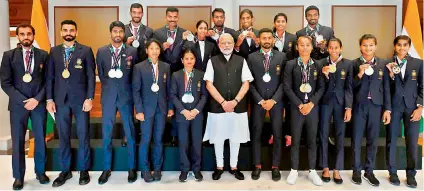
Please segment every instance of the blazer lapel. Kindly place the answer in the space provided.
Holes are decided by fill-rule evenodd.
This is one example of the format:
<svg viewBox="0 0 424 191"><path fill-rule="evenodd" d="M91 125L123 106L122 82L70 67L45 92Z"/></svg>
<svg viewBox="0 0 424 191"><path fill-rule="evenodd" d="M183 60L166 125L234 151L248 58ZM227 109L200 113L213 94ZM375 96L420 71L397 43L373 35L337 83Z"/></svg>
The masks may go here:
<svg viewBox="0 0 424 191"><path fill-rule="evenodd" d="M33 57L34 61L34 68L32 72L33 73L39 70L39 66L41 62L40 61L40 55L41 57L39 50L36 48L34 48L34 56L33 54L34 58Z"/></svg>
<svg viewBox="0 0 424 191"><path fill-rule="evenodd" d="M81 52L81 48L82 48L76 41L75 43L75 49L73 53L72 52L72 56L68 66L68 70L69 69L72 67L74 67L77 60L80 59Z"/></svg>
<svg viewBox="0 0 424 191"><path fill-rule="evenodd" d="M19 65L18 67L22 69L23 72L24 70L23 74L25 71L25 64L26 64L23 59L23 53L22 48L17 48L16 53L14 56L16 58L13 58L17 60L16 61L15 63Z"/></svg>

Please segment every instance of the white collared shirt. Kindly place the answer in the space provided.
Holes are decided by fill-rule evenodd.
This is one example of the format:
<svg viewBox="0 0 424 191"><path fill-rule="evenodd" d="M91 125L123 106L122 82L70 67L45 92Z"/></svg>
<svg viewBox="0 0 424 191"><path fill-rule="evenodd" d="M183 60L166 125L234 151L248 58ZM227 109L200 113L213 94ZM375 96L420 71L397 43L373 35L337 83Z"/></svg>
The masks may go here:
<svg viewBox="0 0 424 191"><path fill-rule="evenodd" d="M275 32L275 34L277 37L277 39L275 40L281 41L282 45L281 49L282 48L280 51L282 51L284 47L285 40L285 36L286 32L284 30L284 32L281 39L279 38L281 37L279 37L277 32ZM276 47L279 48L281 47Z"/></svg>
<svg viewBox="0 0 424 191"><path fill-rule="evenodd" d="M401 68L401 73L403 79L406 72L406 69L407 61L405 61L405 62ZM397 57L396 57L399 64L403 61L401 60Z"/></svg>
<svg viewBox="0 0 424 191"><path fill-rule="evenodd" d="M116 49L120 50L118 52L118 56L121 50L122 51L123 44L122 44L117 48L116 48L112 46L113 48L113 52L114 50L113 54L115 54ZM118 62L118 64L119 68L121 64L121 60L120 59L123 59L121 58L117 58L119 59ZM112 66L111 64L112 68L114 64L114 59L112 55L111 57L112 61Z"/></svg>
<svg viewBox="0 0 424 191"><path fill-rule="evenodd" d="M26 56L26 51L31 51L31 47L29 50L27 50L23 47L22 47L24 66L26 72L28 68L27 69ZM33 51L32 55L31 64L31 69L32 73L34 70L34 66L35 54ZM31 57L31 54L30 55Z"/></svg>
<svg viewBox="0 0 424 191"><path fill-rule="evenodd" d="M203 62L204 59L205 45L205 41L199 41L198 40L201 54L201 58Z"/></svg>

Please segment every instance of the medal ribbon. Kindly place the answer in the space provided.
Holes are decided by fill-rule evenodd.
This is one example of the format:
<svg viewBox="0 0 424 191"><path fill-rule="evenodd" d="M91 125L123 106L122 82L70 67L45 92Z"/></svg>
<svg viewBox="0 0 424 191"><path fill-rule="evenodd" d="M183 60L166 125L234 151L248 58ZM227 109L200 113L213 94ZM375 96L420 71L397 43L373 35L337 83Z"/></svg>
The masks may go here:
<svg viewBox="0 0 424 191"><path fill-rule="evenodd" d="M31 74L32 72L31 68L32 64L33 54L33 48L30 49L32 50L27 50L26 53L25 61L26 63L26 69L25 73Z"/></svg>
<svg viewBox="0 0 424 191"><path fill-rule="evenodd" d="M193 71L189 73L186 72L184 68L184 73L185 89L185 94L191 94L192 92L192 82L194 74L194 71ZM187 73L189 77L187 80Z"/></svg>
<svg viewBox="0 0 424 191"><path fill-rule="evenodd" d="M69 63L72 57L73 53L75 49L76 43L74 43L74 44L72 47L66 48L64 46L63 51L63 55L65 68L67 71Z"/></svg>

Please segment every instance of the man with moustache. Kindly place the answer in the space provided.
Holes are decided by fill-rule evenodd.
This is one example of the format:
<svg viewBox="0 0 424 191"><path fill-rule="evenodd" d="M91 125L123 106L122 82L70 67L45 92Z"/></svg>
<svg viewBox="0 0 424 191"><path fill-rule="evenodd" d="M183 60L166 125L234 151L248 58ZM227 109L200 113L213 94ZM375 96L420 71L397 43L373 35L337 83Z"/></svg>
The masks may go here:
<svg viewBox="0 0 424 191"><path fill-rule="evenodd" d="M217 47L218 50L219 48L219 42L218 42L220 35L222 35L224 33L229 33L234 39L235 41L237 38L237 33L234 29L230 28L224 26L225 20L225 11L221 8L215 8L212 12L212 22L214 23L214 27L213 27L209 29L207 34L208 38L206 39L208 40L215 43Z"/></svg>
<svg viewBox="0 0 424 191"><path fill-rule="evenodd" d="M230 164L231 168L230 172L237 180L244 180L244 175L237 167L240 143L245 143L250 140L247 111L247 101L244 97L249 89L249 83L254 79L244 58L240 56L233 54L234 44L234 40L230 34L226 33L220 36L219 43L221 53L211 58L208 63L205 74L203 79L206 81L206 87L213 99L210 100L210 111L208 114L206 129L203 141L208 141L214 145L217 167L212 176L213 180L219 180L223 172L224 162L224 144L225 140L229 139L230 147Z"/></svg>
<svg viewBox="0 0 424 191"><path fill-rule="evenodd" d="M25 166L25 136L28 124L28 119L31 118L32 127L35 143L35 153L34 157L36 178L42 184L46 184L50 181L45 172L45 164L46 160L45 147L46 116L45 101L45 71L44 67L48 60L48 53L33 46L35 30L31 25L24 24L17 27L16 34L21 46L12 50L4 52L1 64L0 72L1 86L3 90L9 97L9 102L8 109L10 112L10 119L12 142L12 165L14 181L13 186L13 190L21 190L24 184Z"/></svg>
<svg viewBox="0 0 424 191"><path fill-rule="evenodd" d="M335 37L333 29L329 27L319 24L318 21L320 16L318 7L312 5L308 7L307 7L305 11L305 17L308 23L308 25L304 28L296 32L296 36L299 38L301 36L310 36L313 40L313 49L311 55L312 58L317 60L328 57L327 44L330 39Z"/></svg>
<svg viewBox="0 0 424 191"><path fill-rule="evenodd" d="M56 123L56 127L58 131L61 167L62 171L57 179L53 183L53 187L58 187L64 184L68 179L72 178L71 168L71 144L70 139L72 123L72 115L75 116L77 134L79 141L78 156L77 158L80 164L77 168L80 172L79 184L84 185L90 183L90 177L88 171L90 167L91 153L90 154L89 125L89 113L92 108L92 101L94 97L95 85L95 67L94 56L91 48L75 41L77 34L78 36L77 25L73 20L64 20L61 24L61 35L65 42L61 44L52 48L51 47L49 61L47 68L47 83L46 87L47 105L47 111L55 113Z"/></svg>
<svg viewBox="0 0 424 191"><path fill-rule="evenodd" d="M132 71L133 67L137 62L137 49L133 47L125 45L123 42L125 30L125 25L119 21L113 21L110 25L111 44L101 47L97 52L96 60L99 78L102 84L101 102L102 106L102 129L104 160L103 172L99 178L98 183L103 184L107 182L111 174L112 156L112 133L115 122L117 109L119 110L120 116L123 122L123 127L128 144L128 183L135 182L137 178L135 156L135 133L133 121L133 116L134 104L132 94Z"/></svg>
<svg viewBox="0 0 424 191"><path fill-rule="evenodd" d="M178 26L179 12L178 8L174 7L168 7L166 10L166 14L165 18L167 23L164 27L157 29L154 33L153 38L159 41L162 45L164 53L161 56L161 60L170 65L171 70L171 74L183 68L181 60L181 56L180 56L183 44L190 32L183 28ZM172 119L172 124L171 137L172 135L171 144L173 145L177 145L178 141L177 137L178 133L177 124L174 116Z"/></svg>
<svg viewBox="0 0 424 191"><path fill-rule="evenodd" d="M281 154L282 136L283 96L283 85L282 80L283 76L282 72L286 62L286 54L273 49L273 44L274 38L272 29L264 28L259 31L259 38L260 50L249 55L248 60L249 69L251 70L254 78L256 79L250 87L251 98L252 102L251 104L252 110L251 116L253 127L253 152L255 168L252 172L252 179L256 180L260 178L261 170L261 137L264 120L266 113L270 113L273 135L274 141L273 150L272 173L272 180L277 181L281 179L281 175L279 169Z"/></svg>

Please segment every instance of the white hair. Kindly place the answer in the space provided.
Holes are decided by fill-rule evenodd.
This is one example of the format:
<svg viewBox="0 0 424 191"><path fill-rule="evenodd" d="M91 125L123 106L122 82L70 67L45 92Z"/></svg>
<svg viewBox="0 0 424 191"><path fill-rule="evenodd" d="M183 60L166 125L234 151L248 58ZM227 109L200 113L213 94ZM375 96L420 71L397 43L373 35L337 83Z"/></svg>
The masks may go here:
<svg viewBox="0 0 424 191"><path fill-rule="evenodd" d="M234 41L234 39L231 34L227 33L223 33L221 36L220 34L219 41L222 41L223 38L228 37L231 39L232 43L236 43Z"/></svg>

